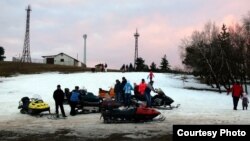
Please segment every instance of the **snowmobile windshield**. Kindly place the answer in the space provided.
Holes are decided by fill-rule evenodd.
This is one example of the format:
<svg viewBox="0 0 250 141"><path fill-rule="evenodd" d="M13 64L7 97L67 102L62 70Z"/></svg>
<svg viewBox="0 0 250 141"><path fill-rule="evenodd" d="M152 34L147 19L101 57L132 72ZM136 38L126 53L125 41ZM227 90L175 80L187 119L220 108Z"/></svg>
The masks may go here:
<svg viewBox="0 0 250 141"><path fill-rule="evenodd" d="M34 95L33 95L31 99L38 100L42 100L41 96L37 94L36 94Z"/></svg>

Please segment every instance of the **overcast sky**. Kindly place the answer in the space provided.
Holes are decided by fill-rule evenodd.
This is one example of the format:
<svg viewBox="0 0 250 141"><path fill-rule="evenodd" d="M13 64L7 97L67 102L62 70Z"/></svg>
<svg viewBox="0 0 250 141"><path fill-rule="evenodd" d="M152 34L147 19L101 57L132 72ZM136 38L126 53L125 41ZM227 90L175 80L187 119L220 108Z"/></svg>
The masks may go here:
<svg viewBox="0 0 250 141"><path fill-rule="evenodd" d="M194 30L201 30L205 24L209 21L215 22L219 27L224 23L228 25L241 22L242 17L246 15L250 10L250 0L0 0L0 25L1 29L0 36L0 46L4 46L6 59L8 61L15 57L21 56L23 48L25 31L26 17L26 7L30 4L32 9L30 23L30 47L32 59L42 59L41 56L54 55L63 52L83 62L83 49L84 45L83 34L87 34L87 66L91 67L99 63L107 63L109 68L119 68L124 64L134 63L134 57L135 43L134 34L137 28L139 33L139 43L138 56L143 58L148 65L154 62L159 66L162 57L166 54L171 68L182 67L181 63L179 46L183 38L189 37Z"/></svg>

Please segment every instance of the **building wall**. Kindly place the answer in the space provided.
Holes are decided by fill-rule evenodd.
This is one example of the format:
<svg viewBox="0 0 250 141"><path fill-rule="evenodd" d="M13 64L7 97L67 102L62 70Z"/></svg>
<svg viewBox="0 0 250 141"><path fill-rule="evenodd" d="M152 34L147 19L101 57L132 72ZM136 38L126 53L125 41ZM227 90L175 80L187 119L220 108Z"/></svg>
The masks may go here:
<svg viewBox="0 0 250 141"><path fill-rule="evenodd" d="M58 54L60 55L55 56L54 60L54 64L63 65L71 66L75 66L75 63L74 59L71 58L63 54Z"/></svg>
<svg viewBox="0 0 250 141"><path fill-rule="evenodd" d="M62 65L71 66L84 67L84 64L83 64L77 60L63 53L61 53L57 55L47 56L43 56L44 60L43 58L43 63L48 64Z"/></svg>

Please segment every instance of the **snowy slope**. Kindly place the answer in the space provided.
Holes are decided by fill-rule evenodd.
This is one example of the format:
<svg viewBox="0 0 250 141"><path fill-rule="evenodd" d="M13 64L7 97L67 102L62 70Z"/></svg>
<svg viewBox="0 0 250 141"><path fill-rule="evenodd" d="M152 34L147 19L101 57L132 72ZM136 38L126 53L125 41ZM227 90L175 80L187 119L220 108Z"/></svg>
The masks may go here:
<svg viewBox="0 0 250 141"><path fill-rule="evenodd" d="M104 129L110 129L110 132L105 134L118 133L116 132L123 133L138 134L143 132L143 135L148 134L156 134L171 133L173 124L250 124L250 110L246 111L241 110L241 100L239 101L238 110L234 112L233 108L232 97L224 93L220 94L215 92L210 91L188 90L182 88L189 86L203 88L209 88L208 86L198 83L192 76L188 76L187 82L183 83L181 79L181 75L166 74L160 73L155 73L154 84L155 88L160 88L169 96L175 100L174 104L181 104L180 108L172 110L159 110L167 119L163 122L136 124L123 124L119 126L109 125L103 124L99 113L96 114L80 115L73 117L69 116L65 120L71 124L64 125L65 121L49 121L45 118L35 118L28 115L22 115L17 108L20 99L25 96L31 97L35 94L39 94L43 99L46 102L51 106L51 110L54 111L54 101L52 97L53 92L56 88L56 84L60 84L63 89L66 87L72 90L77 84L80 88L84 87L89 91L97 95L99 87L107 90L114 86L116 78L120 80L124 76L132 83L139 83L143 77L147 82L147 77L148 73L116 73L112 72L102 73L93 73L88 72L84 73L77 73L69 74L51 73L24 75L20 75L15 77L5 78L0 78L0 125L1 129L10 130L20 130L25 128L28 133L29 131L38 132L38 127L40 132L53 132L59 129L73 129L80 132L75 133L80 136L84 134L85 135L90 136L90 132L94 132L101 137L106 135L101 131ZM66 114L69 115L69 106L65 105ZM152 131L164 131L162 132L150 132ZM24 123L30 123L27 125Z"/></svg>

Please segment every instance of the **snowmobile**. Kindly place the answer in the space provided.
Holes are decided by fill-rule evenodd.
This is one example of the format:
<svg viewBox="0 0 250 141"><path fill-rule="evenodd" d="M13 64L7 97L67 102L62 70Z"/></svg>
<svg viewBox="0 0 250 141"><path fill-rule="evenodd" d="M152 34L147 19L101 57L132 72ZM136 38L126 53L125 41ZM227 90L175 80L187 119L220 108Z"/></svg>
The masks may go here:
<svg viewBox="0 0 250 141"><path fill-rule="evenodd" d="M151 106L155 108L164 109L170 109L177 108L181 105L179 104L178 104L175 106L170 105L175 101L173 99L168 96L159 88L157 89L155 89L157 94L152 97L151 100ZM131 99L133 100L145 102L146 100L144 96L142 96L137 92L135 92L135 94Z"/></svg>
<svg viewBox="0 0 250 141"><path fill-rule="evenodd" d="M111 109L102 111L101 118L103 118L105 124L106 123L121 123L138 122L142 122L153 121L153 119L160 115L160 117L161 118L157 119L162 121L165 120L165 117L158 111L153 108L149 108L141 106L137 107L123 108L120 107L120 108Z"/></svg>
<svg viewBox="0 0 250 141"><path fill-rule="evenodd" d="M50 114L50 106L42 100L40 96L39 95L34 95L32 98L26 97L21 98L20 102L19 100L19 104L18 109L20 109L20 113L24 114L37 115L45 111L48 111Z"/></svg>
<svg viewBox="0 0 250 141"><path fill-rule="evenodd" d="M77 114L78 113L83 113L96 112L100 112L100 103L102 102L102 98L101 100L98 96L96 96L91 92L89 92L85 89L80 89L79 91L80 95L79 97L80 101L76 107ZM65 91L64 104L69 104L70 101L69 101L71 94L71 93L68 88L65 88Z"/></svg>
<svg viewBox="0 0 250 141"><path fill-rule="evenodd" d="M80 94L80 101L78 105L77 106L77 110L79 114L80 110L82 112L100 112L100 103L103 101L97 96L96 96L91 92L87 92L84 94Z"/></svg>

